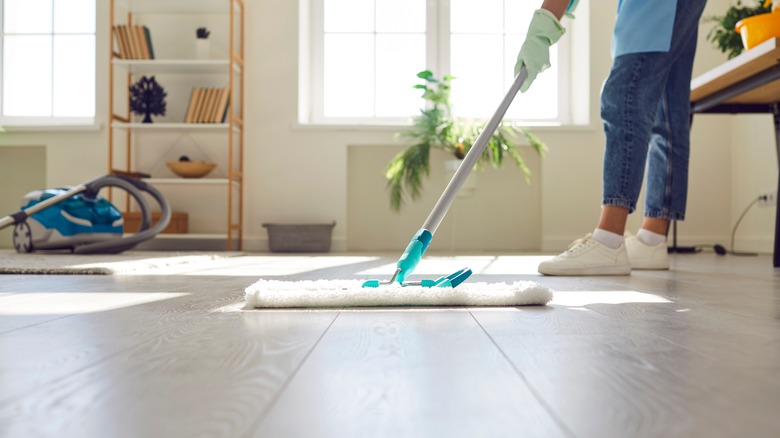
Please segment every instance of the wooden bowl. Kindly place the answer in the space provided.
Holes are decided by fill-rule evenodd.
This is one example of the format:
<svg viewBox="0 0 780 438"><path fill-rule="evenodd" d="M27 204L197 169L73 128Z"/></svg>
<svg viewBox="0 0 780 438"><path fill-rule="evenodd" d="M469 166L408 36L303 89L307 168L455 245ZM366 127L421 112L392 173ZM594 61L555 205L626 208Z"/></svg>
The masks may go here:
<svg viewBox="0 0 780 438"><path fill-rule="evenodd" d="M205 176L216 167L216 163L200 161L166 161L167 167L177 175L183 178L199 178Z"/></svg>

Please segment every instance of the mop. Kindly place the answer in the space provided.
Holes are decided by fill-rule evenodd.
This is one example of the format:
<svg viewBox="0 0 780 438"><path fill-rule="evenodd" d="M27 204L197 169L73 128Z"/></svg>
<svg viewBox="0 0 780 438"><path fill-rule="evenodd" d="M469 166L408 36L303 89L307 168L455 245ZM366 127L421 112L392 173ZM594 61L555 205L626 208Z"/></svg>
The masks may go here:
<svg viewBox="0 0 780 438"><path fill-rule="evenodd" d="M479 283L467 284L457 289L473 272L467 267L435 280L407 281L407 277L413 272L430 244L433 236L453 202L459 190L477 162L527 76L527 70L523 66L496 111L490 119L465 157L421 228L417 231L396 265L396 271L388 281L372 280L361 281L353 280L284 281L260 280L245 290L247 306L262 308L415 306L500 306L545 305L552 299L552 291L534 282L520 281L512 284L500 283Z"/></svg>

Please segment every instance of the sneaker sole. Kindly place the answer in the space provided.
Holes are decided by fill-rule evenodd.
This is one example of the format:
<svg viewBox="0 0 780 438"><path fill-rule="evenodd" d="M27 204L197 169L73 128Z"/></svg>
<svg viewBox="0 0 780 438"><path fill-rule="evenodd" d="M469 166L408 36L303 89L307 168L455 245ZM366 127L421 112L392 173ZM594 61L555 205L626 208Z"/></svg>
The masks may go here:
<svg viewBox="0 0 780 438"><path fill-rule="evenodd" d="M627 265L622 265L618 266L593 267L589 268L575 268L565 269L545 268L539 267L538 272L544 275L557 276L596 276L619 275L630 275L631 271L631 266Z"/></svg>

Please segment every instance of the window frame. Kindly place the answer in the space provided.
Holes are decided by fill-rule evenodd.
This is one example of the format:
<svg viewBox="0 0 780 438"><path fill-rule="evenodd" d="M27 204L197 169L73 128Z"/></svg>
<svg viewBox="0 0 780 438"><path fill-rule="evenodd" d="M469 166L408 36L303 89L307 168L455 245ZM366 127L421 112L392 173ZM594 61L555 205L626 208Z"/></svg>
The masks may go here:
<svg viewBox="0 0 780 438"><path fill-rule="evenodd" d="M98 55L100 44L98 37L100 33L98 18L100 7L99 0L93 0L95 7L95 31L79 33L56 33L52 27L51 33L40 34L49 36L53 39L57 35L91 35L94 39L94 56L95 60L93 73L94 81L94 112L93 116L38 116L4 116L3 84L5 73L3 62L4 56L4 39L7 34L4 27L5 0L0 0L0 126L7 128L12 131L25 131L30 129L59 127L68 128L93 128L97 122L98 104ZM56 46L52 46L52 58L55 58ZM54 74L52 70L51 81L54 82ZM56 0L51 0L52 5L56 5ZM55 89L52 86L52 97Z"/></svg>
<svg viewBox="0 0 780 438"><path fill-rule="evenodd" d="M305 0L302 4L300 22L301 45L299 80L299 124L304 125L341 126L392 126L409 125L414 114L404 117L324 117L324 0ZM574 77L574 65L580 66L579 71L584 69L582 56L574 58L573 47L581 44L574 44L565 35L557 44L557 58L551 61L559 67L558 90L558 117L550 120L511 120L526 126L566 126L587 124L587 103L575 103L574 98L582 98L572 93L573 85L588 82ZM426 68L446 75L450 68L450 0L426 0ZM569 33L582 34L581 25L575 27L575 20L565 19L563 23ZM485 119L493 114L484 114Z"/></svg>

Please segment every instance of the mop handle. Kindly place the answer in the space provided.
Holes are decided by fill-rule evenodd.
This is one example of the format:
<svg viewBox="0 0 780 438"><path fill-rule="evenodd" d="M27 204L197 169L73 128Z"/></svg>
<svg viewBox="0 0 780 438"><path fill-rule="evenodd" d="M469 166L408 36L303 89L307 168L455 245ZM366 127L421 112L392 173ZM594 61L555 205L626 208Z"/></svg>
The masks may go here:
<svg viewBox="0 0 780 438"><path fill-rule="evenodd" d="M434 234L449 209L461 187L477 162L520 88L527 77L527 72L525 66L523 66L496 111L490 119L465 157L424 223L422 228Z"/></svg>

